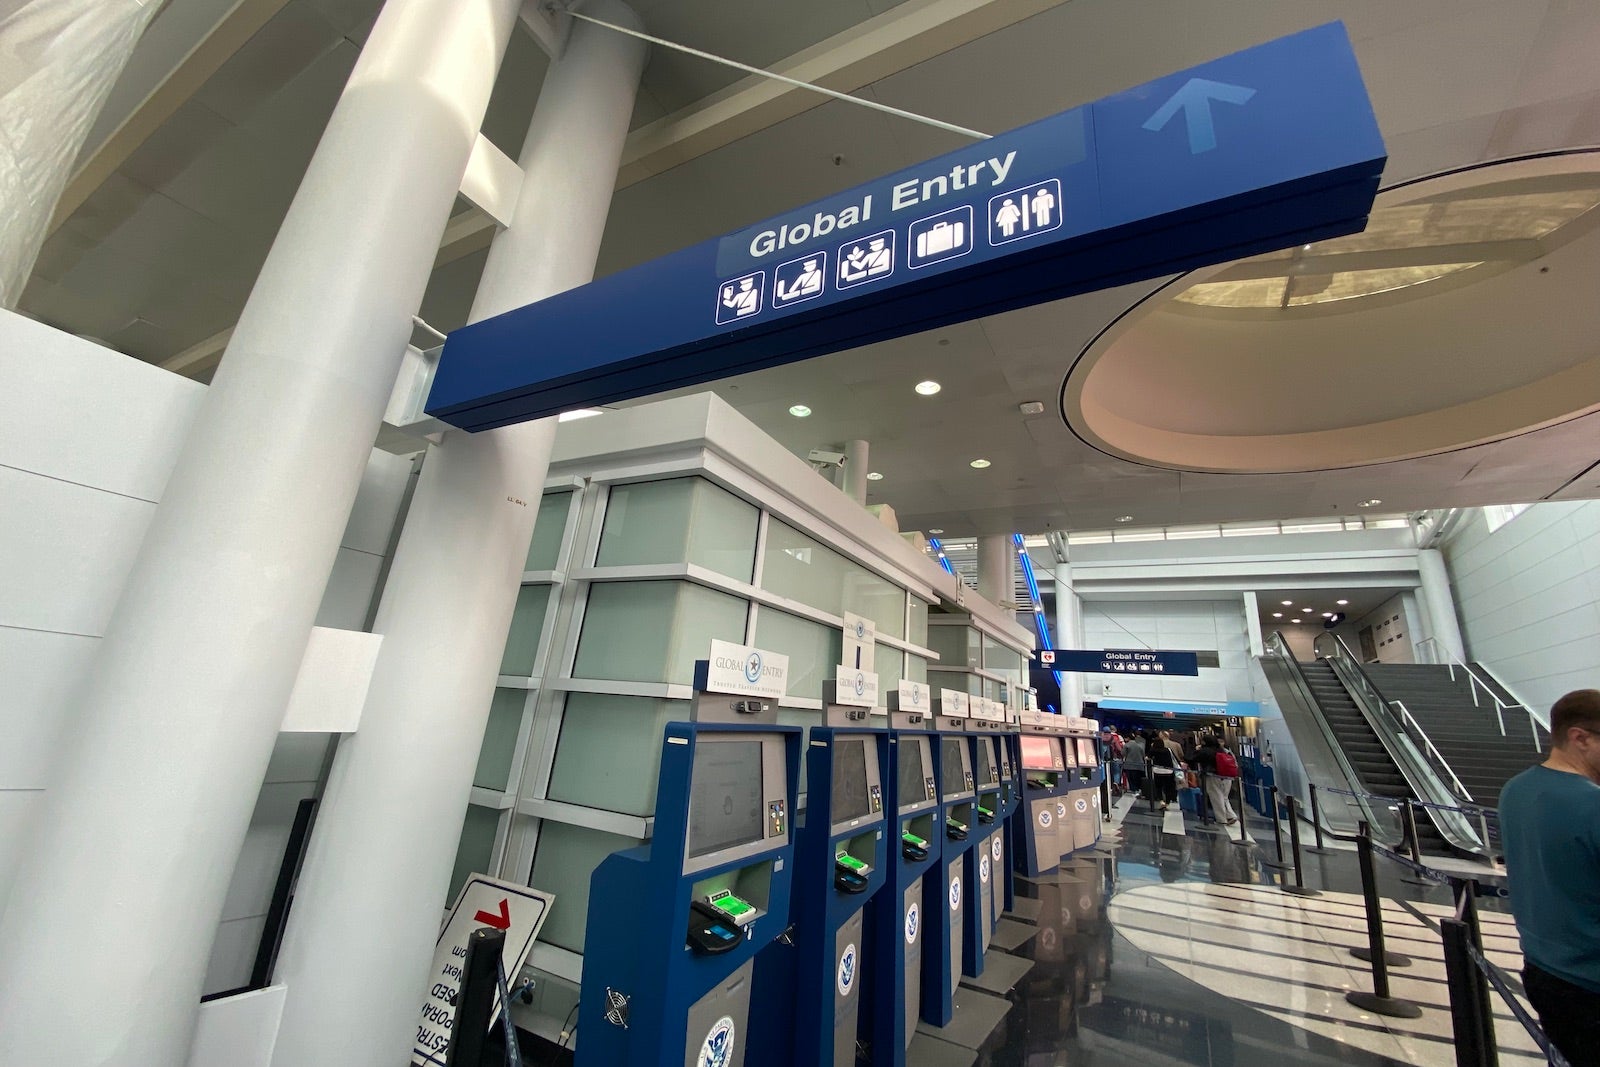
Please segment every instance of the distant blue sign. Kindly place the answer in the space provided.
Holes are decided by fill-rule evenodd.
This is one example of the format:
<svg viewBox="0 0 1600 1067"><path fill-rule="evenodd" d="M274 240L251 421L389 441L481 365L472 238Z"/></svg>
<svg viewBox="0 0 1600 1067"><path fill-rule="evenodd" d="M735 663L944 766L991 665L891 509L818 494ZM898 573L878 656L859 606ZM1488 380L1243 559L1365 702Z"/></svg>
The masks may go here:
<svg viewBox="0 0 1600 1067"><path fill-rule="evenodd" d="M1171 676L1198 676L1198 654L1191 651L1131 650L1085 650L1049 649L1036 652L1035 657L1043 667L1065 672L1133 674Z"/></svg>
<svg viewBox="0 0 1600 1067"><path fill-rule="evenodd" d="M1253 48L974 144L742 230L456 331L448 338L426 410L454 426L477 430L709 381L1082 293L1362 229L1385 161L1384 147L1345 30L1337 22Z"/></svg>

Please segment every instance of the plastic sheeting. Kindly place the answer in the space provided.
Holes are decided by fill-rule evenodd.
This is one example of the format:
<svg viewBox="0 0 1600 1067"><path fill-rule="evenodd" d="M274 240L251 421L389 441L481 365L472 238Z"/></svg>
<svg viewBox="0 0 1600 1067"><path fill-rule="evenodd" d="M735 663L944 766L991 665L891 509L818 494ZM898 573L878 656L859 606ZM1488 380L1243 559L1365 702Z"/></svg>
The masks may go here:
<svg viewBox="0 0 1600 1067"><path fill-rule="evenodd" d="M146 26L161 7L160 0L0 0L0 307L15 308L46 236L50 219L92 123Z"/></svg>

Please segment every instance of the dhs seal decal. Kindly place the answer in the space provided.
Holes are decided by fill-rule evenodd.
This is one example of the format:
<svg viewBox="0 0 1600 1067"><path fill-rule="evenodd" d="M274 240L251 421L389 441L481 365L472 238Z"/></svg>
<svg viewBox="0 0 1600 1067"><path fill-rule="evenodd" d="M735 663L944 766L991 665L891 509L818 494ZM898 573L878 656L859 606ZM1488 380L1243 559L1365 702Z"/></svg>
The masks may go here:
<svg viewBox="0 0 1600 1067"><path fill-rule="evenodd" d="M839 994L846 997L852 992L857 971L857 949L855 943L849 943L841 955L838 966L837 979L837 986Z"/></svg>
<svg viewBox="0 0 1600 1067"><path fill-rule="evenodd" d="M864 674L858 671L855 676L854 683L854 688L855 692L858 697L864 696L865 688L865 683Z"/></svg>
<svg viewBox="0 0 1600 1067"><path fill-rule="evenodd" d="M980 879L982 883L987 884L989 880L990 872L990 857L986 854L980 858L979 867Z"/></svg>
<svg viewBox="0 0 1600 1067"><path fill-rule="evenodd" d="M908 908L905 919L905 940L908 945L915 943L919 932L920 924L919 906L913 902Z"/></svg>
<svg viewBox="0 0 1600 1067"><path fill-rule="evenodd" d="M865 634L865 627L864 623L858 620L855 625L855 635L857 639L863 639Z"/></svg>
<svg viewBox="0 0 1600 1067"><path fill-rule="evenodd" d="M725 1067L732 1062L736 1036L734 1023L730 1016L722 1016L713 1026L704 1040L700 1054L697 1060L697 1067Z"/></svg>
<svg viewBox="0 0 1600 1067"><path fill-rule="evenodd" d="M1048 829L1053 823L1052 814L1048 808L1039 810L1038 819L1039 827Z"/></svg>
<svg viewBox="0 0 1600 1067"><path fill-rule="evenodd" d="M746 659L744 664L743 671L746 681L752 684L759 682L762 676L763 668L763 661L759 652L752 651Z"/></svg>
<svg viewBox="0 0 1600 1067"><path fill-rule="evenodd" d="M993 839L991 845L991 854L993 859L997 864L1001 861L1003 853L1002 837L997 833Z"/></svg>
<svg viewBox="0 0 1600 1067"><path fill-rule="evenodd" d="M958 910L961 902L962 891L960 878L957 877L951 880L949 892L950 906L952 911Z"/></svg>
<svg viewBox="0 0 1600 1067"><path fill-rule="evenodd" d="M1088 804L1086 800L1082 798L1075 799L1075 809L1080 815L1088 811Z"/></svg>

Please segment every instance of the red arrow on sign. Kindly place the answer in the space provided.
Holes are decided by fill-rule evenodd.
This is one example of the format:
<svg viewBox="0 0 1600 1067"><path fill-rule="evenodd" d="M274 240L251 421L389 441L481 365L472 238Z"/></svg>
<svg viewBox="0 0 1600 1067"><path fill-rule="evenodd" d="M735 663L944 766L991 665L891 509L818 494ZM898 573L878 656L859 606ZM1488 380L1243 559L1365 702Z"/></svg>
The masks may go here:
<svg viewBox="0 0 1600 1067"><path fill-rule="evenodd" d="M510 927L509 904L508 898L502 898L499 904L499 912L496 914L481 910L477 911L474 917L475 922L500 930L506 930Z"/></svg>

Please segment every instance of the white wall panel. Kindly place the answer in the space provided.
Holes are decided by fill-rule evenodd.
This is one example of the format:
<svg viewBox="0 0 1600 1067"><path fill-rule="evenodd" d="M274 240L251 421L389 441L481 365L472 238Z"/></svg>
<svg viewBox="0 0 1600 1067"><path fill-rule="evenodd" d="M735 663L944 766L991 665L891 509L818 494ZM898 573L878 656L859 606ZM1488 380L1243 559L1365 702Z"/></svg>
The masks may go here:
<svg viewBox="0 0 1600 1067"><path fill-rule="evenodd" d="M248 982L262 932L265 926L265 917L263 916L226 920L219 924L203 986L203 993L207 994L237 988Z"/></svg>
<svg viewBox="0 0 1600 1067"><path fill-rule="evenodd" d="M1521 697L1542 712L1568 690L1595 686L1600 672L1600 502L1537 503L1491 534L1481 513L1470 518L1445 552L1469 657L1483 662Z"/></svg>
<svg viewBox="0 0 1600 1067"><path fill-rule="evenodd" d="M41 789L47 785L50 764L64 730L63 714L72 687L85 668L96 643L96 638L24 629L0 628L0 678L4 687L0 711L0 788ZM0 857L7 855L0 846Z"/></svg>
<svg viewBox="0 0 1600 1067"><path fill-rule="evenodd" d="M0 591L0 625L100 636L155 508L147 502L0 466Z"/></svg>
<svg viewBox="0 0 1600 1067"><path fill-rule="evenodd" d="M205 390L203 385L5 310L0 310L0 388L0 462L14 468L150 501L158 499Z"/></svg>
<svg viewBox="0 0 1600 1067"><path fill-rule="evenodd" d="M10 860L16 853L29 820L43 796L43 791L32 789L11 789L0 787L0 908L4 908L16 866Z"/></svg>
<svg viewBox="0 0 1600 1067"><path fill-rule="evenodd" d="M314 790L314 783L269 784L262 788L225 902L222 917L224 921L264 916L268 909L297 806L301 800L311 796Z"/></svg>
<svg viewBox="0 0 1600 1067"><path fill-rule="evenodd" d="M382 557L341 546L315 621L316 625L335 629L358 630L363 629L382 566Z"/></svg>

